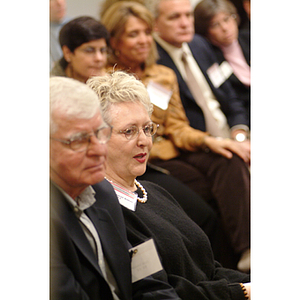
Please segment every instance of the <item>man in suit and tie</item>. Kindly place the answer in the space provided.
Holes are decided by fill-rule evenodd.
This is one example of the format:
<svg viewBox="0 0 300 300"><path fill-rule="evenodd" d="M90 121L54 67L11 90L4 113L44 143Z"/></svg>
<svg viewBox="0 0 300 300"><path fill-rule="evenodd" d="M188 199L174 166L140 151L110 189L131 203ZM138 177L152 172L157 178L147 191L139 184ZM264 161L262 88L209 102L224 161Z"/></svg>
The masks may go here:
<svg viewBox="0 0 300 300"><path fill-rule="evenodd" d="M194 22L193 11L189 0L146 0L146 4L153 14L155 19L154 36L157 43L159 58L157 62L173 69L176 73L179 86L181 99L191 126L202 131L208 131L207 125L208 121L203 108L197 99L197 96L190 84L190 79L188 76L185 64L188 64L192 74L196 79L196 84L198 84L198 93L202 94L219 131L215 134L214 132L210 132L213 136L224 137L228 137L240 142L246 141L248 136L248 127L249 121L245 110L233 90L225 75L226 70L221 69L217 62L210 45L203 37L194 34ZM249 141L243 144L249 144Z"/></svg>
<svg viewBox="0 0 300 300"><path fill-rule="evenodd" d="M111 136L112 128L103 121L100 108L98 97L88 86L73 79L53 76L50 80L50 225L50 289L51 299L73 299L115 300L128 299L179 299L174 290L166 283L148 276L132 284L131 267L131 261L122 211L117 198L111 185L105 179L106 143Z"/></svg>
<svg viewBox="0 0 300 300"><path fill-rule="evenodd" d="M238 147L243 154L246 163L250 164L250 142L248 138L249 132L247 113L242 103L237 97L226 77L226 70L220 67L210 45L203 37L194 34L194 16L190 0L145 0L145 4L152 13L155 19L154 30L154 37L156 41L159 56L158 63L173 69L176 74L182 103L191 126L197 129L210 134L205 140L205 150L213 152L230 159L237 169L245 169L244 162L235 158L233 162L230 147ZM243 239L248 241L243 244L239 242L234 246L234 250L241 255L237 268L243 271L249 271L250 267L249 216L249 194L245 192L250 186L249 173L242 186L236 186L235 192L241 187L240 194L235 193L237 197L233 201L233 191L229 189L229 185L223 186L222 195L228 194L232 201L236 203L242 202L246 203L247 218L236 218L233 224L241 224L229 233L233 242L239 230ZM169 170L173 175L187 184L196 191L198 190L185 179L192 176L191 169L188 175L180 168L169 167L170 162L161 161L159 165ZM209 161L207 156L204 161L199 163L198 159L190 162L200 170L205 165L213 165L219 163L213 158ZM228 202L217 200L223 216L228 216ZM225 182L227 168L225 168L220 182ZM198 178L202 174L195 172L194 178ZM206 179L212 174L205 174ZM205 185L205 180L200 180ZM219 185L217 190L221 191ZM231 218L229 223L233 223ZM238 210L235 215L239 214Z"/></svg>

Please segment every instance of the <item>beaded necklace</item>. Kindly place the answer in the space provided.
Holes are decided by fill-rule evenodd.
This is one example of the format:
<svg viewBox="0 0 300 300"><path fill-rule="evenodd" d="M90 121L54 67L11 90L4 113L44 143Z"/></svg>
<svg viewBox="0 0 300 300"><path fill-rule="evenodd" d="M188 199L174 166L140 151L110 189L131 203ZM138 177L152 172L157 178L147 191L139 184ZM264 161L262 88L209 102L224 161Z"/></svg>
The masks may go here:
<svg viewBox="0 0 300 300"><path fill-rule="evenodd" d="M137 194L137 201L141 203L146 203L148 199L147 198L147 192L140 182L138 182L135 178L134 184L135 182L136 187L140 189L142 191L143 195L143 196L141 199ZM125 190L125 189L115 183L111 180L106 177L104 178L106 179L112 184L115 189L116 189L116 187L119 189ZM130 193L134 193L132 192L128 190Z"/></svg>
<svg viewBox="0 0 300 300"><path fill-rule="evenodd" d="M135 178L135 183L138 188L140 188L143 194L143 198L137 197L137 200L141 203L143 203L147 202L147 192L144 187L143 187L141 183L139 183Z"/></svg>

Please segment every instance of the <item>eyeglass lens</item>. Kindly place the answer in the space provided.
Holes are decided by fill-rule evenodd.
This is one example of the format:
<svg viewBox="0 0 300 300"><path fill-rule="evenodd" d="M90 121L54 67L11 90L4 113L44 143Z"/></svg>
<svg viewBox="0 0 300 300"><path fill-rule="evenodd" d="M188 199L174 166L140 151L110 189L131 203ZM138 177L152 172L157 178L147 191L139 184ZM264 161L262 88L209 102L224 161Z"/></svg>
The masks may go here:
<svg viewBox="0 0 300 300"><path fill-rule="evenodd" d="M93 135L88 134L90 135L85 135L81 137L74 140L70 141L70 148L75 151L85 151L88 147L90 143L90 140ZM100 144L104 144L107 143L111 136L112 130L113 129L109 126L104 127L100 128L95 132L95 135L97 138Z"/></svg>
<svg viewBox="0 0 300 300"><path fill-rule="evenodd" d="M134 138L138 135L140 131L138 127L135 125L134 125L129 128L123 131L120 131L120 132L125 134L125 137L129 140ZM156 132L158 127L158 125L154 123L152 123L143 127L142 129L145 135L149 137L153 136Z"/></svg>

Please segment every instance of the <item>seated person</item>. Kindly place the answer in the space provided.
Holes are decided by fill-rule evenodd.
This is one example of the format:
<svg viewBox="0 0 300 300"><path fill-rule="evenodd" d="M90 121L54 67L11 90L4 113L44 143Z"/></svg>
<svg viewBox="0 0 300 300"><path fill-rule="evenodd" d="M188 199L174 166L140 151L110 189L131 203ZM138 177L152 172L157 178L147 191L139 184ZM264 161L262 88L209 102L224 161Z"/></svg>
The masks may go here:
<svg viewBox="0 0 300 300"><path fill-rule="evenodd" d="M91 300L172 299L180 300L171 286L164 282L147 277L132 284L131 260L129 252L130 245L127 240L124 221L118 200L111 186L104 180L107 151L107 142L111 136L111 127L104 122L101 112L97 95L84 84L72 79L53 76L50 80L50 225L50 296L52 300L82 299Z"/></svg>
<svg viewBox="0 0 300 300"><path fill-rule="evenodd" d="M150 238L154 239L164 268L168 276L168 280L182 299L192 300L207 299L221 300L232 299L251 299L250 290L249 275L233 270L224 268L214 259L208 238L202 230L187 215L171 195L162 188L152 182L144 181L138 182L136 178L145 172L152 145L152 137L157 131L158 125L150 120L153 108L147 90L143 84L133 76L121 71L117 71L112 74L89 79L86 84L97 92L102 109L105 122L113 126L112 136L108 144L107 164L106 177L115 189L122 207L129 241L134 245Z"/></svg>
<svg viewBox="0 0 300 300"><path fill-rule="evenodd" d="M152 118L159 126L150 157L150 162L169 171L171 175L183 182L209 203L213 207L217 207L224 230L232 248L238 258L236 265L242 270L248 271L250 267L250 173L247 165L250 161L250 152L247 142L241 143L231 139L221 139L211 136L209 132L195 129L191 127L188 120L180 98L177 80L174 71L167 67L156 63L157 55L156 46L152 36L153 26L153 18L150 12L142 5L133 1L131 2L121 1L109 7L102 17L102 21L110 33L110 46L112 50L108 58L108 70L127 70L143 82L150 94L150 98L154 106Z"/></svg>
<svg viewBox="0 0 300 300"><path fill-rule="evenodd" d="M108 38L109 34L103 25L97 21L89 17L80 17L71 21L61 30L60 37L61 44L64 51L64 56L56 65L51 74L55 75L71 77L80 81L86 82L87 78L93 75L103 75L105 71L105 67L107 58L107 50L106 46L108 42ZM215 255L226 265L234 267L236 259L234 254L226 238L223 238L222 230L216 212L198 195L192 191L186 186L170 176L158 171L150 166L151 171L144 175L156 182L159 180L159 183L168 188L169 191L173 192L175 186L176 190L181 187L181 192L177 194L177 199L186 207L191 216L204 230L209 237L212 243ZM97 49L98 44L106 47ZM185 197L180 197L181 193L185 192ZM193 203L194 208L190 210L191 202ZM220 248L228 250L221 252ZM189 200L185 200L187 196ZM198 211L195 215L195 210Z"/></svg>
<svg viewBox="0 0 300 300"><path fill-rule="evenodd" d="M58 38L60 30L61 29L63 25L69 21L69 19L66 15L66 0L50 0L49 3L49 19L50 23L49 30L50 54L50 70L51 70L57 60L61 58L62 54L62 52L61 48L59 44L59 40Z"/></svg>
<svg viewBox="0 0 300 300"><path fill-rule="evenodd" d="M250 72L250 35L249 31L241 30L239 32L238 26L240 18L234 5L228 0L203 0L194 8L195 24L195 32L204 36L209 40L215 53L224 76L228 79L236 93L241 100L248 114L248 117L250 121L250 87L251 83Z"/></svg>
<svg viewBox="0 0 300 300"><path fill-rule="evenodd" d="M107 61L107 47L109 35L105 27L101 23L90 17L78 17L65 24L62 28L59 35L59 40L63 53L63 57L58 61L56 63L50 73L51 76L61 76L73 78L82 82L85 83L88 78L92 76L99 76L104 74Z"/></svg>

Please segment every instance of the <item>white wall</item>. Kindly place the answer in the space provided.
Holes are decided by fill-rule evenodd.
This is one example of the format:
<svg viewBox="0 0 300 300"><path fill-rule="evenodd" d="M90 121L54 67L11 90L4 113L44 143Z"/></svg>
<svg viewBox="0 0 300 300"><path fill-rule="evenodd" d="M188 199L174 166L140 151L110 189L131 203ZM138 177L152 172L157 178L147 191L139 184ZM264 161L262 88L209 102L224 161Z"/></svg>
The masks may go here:
<svg viewBox="0 0 300 300"><path fill-rule="evenodd" d="M100 3L101 5L102 0L66 0L67 6L67 16L71 18L74 18L80 16L86 15L99 19Z"/></svg>
<svg viewBox="0 0 300 300"><path fill-rule="evenodd" d="M99 18L98 16L99 14L100 6L103 0L68 0L66 1L67 5L67 15L71 18L77 17L79 16L86 15L91 16L97 19ZM196 4L202 0L190 0L192 4L194 8Z"/></svg>

